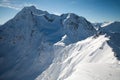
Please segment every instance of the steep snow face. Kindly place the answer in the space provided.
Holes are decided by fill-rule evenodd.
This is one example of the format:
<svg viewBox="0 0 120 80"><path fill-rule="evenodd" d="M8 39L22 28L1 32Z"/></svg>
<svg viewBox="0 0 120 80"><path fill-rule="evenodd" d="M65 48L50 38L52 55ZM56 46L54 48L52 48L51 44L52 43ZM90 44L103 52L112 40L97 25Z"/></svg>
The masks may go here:
<svg viewBox="0 0 120 80"><path fill-rule="evenodd" d="M56 31L58 30L62 30L57 27L61 27L60 22L61 21L58 21L59 18L55 20L55 22L54 23L50 23L44 16L48 16L51 14L44 14L43 16L44 11L43 14L41 11L37 13L37 10L33 7L28 7L26 8L25 8L19 13L11 20L7 22L7 23L0 27L0 66L1 64L0 73L0 79L3 80L10 80L8 79L15 80L32 80L39 74L49 66L49 64L51 64L53 57L53 52L51 44L48 43L47 40L52 40L56 41L53 38L54 35L57 37L56 35L62 34ZM59 39L54 38L57 40ZM52 34L53 33L54 31L54 34ZM53 16L52 14L51 16Z"/></svg>
<svg viewBox="0 0 120 80"><path fill-rule="evenodd" d="M0 79L3 80L32 80L34 79L46 69L52 62L54 58L54 49L53 44L59 41L63 41L65 45L67 44L74 43L80 40L82 40L93 35L93 34L97 32L95 30L93 27L90 22L89 22L84 18L83 18L71 13L70 14L66 14L59 16L51 14L45 11L38 10L33 6L29 7L26 7L21 10L15 17L0 27L0 67L1 65L0 72Z"/></svg>
<svg viewBox="0 0 120 80"><path fill-rule="evenodd" d="M109 35L110 39L108 42L108 44L112 47L114 52L115 52L115 56L120 60L120 35L119 37L120 33L120 22L118 21L114 21L116 22L105 23L108 25L104 25L102 28L102 31L107 34L108 37Z"/></svg>
<svg viewBox="0 0 120 80"><path fill-rule="evenodd" d="M71 13L67 15L66 19L64 19L63 23L66 36L67 36L64 41L67 45L69 42L72 43L86 38L95 34L96 30L94 28L91 23L88 22L85 18L81 17L78 16L72 13Z"/></svg>
<svg viewBox="0 0 120 80"><path fill-rule="evenodd" d="M36 78L36 80L77 80L79 79L86 80L90 79L88 80L119 80L120 78L120 66L118 65L119 61L114 57L114 51L113 53L112 49L107 43L108 38L105 37L105 35L102 35L95 39L92 37L86 39L73 44L71 44L67 46L65 46L63 42L59 42L55 44L54 45L55 58L54 58L53 62L49 67L48 69L44 71L41 75Z"/></svg>

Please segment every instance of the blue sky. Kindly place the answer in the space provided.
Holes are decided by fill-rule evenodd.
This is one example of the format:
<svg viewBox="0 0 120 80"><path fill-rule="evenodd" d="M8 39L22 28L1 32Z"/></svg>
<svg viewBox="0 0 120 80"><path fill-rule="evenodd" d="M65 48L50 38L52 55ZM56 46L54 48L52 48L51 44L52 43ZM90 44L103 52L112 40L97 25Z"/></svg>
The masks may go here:
<svg viewBox="0 0 120 80"><path fill-rule="evenodd" d="M51 13L59 14L66 13L70 13L68 12L74 13L78 14L77 15L85 17L87 19L92 22L96 22L113 21L120 20L120 0L0 0L0 24L2 24L8 20L14 17L16 14L18 12L25 6L35 5L38 9L45 10Z"/></svg>

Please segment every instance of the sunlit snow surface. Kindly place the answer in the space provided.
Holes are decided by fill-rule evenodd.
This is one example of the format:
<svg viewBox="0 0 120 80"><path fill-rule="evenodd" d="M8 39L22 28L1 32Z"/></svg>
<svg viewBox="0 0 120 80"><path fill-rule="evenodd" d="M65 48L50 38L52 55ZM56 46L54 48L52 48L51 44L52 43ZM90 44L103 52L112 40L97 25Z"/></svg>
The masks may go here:
<svg viewBox="0 0 120 80"><path fill-rule="evenodd" d="M112 50L106 42L108 39L103 35L99 37L95 39L94 39L91 37L85 40L77 42L77 43L72 44L68 46L63 45L63 43L61 42L59 42L54 45L55 47L55 55L56 55L54 60L53 61L53 62L48 69L44 71L41 75L36 78L36 80L120 80L120 65L117 63L119 63L114 56L114 52L113 54Z"/></svg>

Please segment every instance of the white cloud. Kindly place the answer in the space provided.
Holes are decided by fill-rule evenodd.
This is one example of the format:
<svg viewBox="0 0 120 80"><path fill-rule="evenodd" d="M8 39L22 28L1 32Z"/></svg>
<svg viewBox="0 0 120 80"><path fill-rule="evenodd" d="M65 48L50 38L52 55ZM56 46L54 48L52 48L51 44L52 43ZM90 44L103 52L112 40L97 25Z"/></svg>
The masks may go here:
<svg viewBox="0 0 120 80"><path fill-rule="evenodd" d="M0 3L1 8L2 7L6 7L11 8L17 10L19 10L19 8L12 4L11 3L9 0L2 0Z"/></svg>
<svg viewBox="0 0 120 80"><path fill-rule="evenodd" d="M8 5L0 4L1 7L12 8L10 9L20 10L20 8L14 6Z"/></svg>
<svg viewBox="0 0 120 80"><path fill-rule="evenodd" d="M17 10L19 10L26 6L28 6L35 5L35 6L37 5L33 4L23 2L21 3L16 3L20 1L12 0L3 0L1 1L0 2L0 6L3 7L11 8Z"/></svg>

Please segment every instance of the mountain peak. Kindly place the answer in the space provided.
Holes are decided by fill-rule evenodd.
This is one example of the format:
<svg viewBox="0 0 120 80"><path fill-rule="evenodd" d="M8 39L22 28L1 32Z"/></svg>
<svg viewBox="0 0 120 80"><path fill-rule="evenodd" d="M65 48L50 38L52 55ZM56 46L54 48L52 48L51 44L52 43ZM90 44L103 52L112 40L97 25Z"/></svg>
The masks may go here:
<svg viewBox="0 0 120 80"><path fill-rule="evenodd" d="M81 16L79 16L74 13L68 13L60 15L63 17L70 18L82 18L80 19L85 20L85 18Z"/></svg>
<svg viewBox="0 0 120 80"><path fill-rule="evenodd" d="M35 6L29 6L25 7L21 10L29 10L33 11L37 9L36 8Z"/></svg>
<svg viewBox="0 0 120 80"><path fill-rule="evenodd" d="M48 14L48 12L47 11L43 11L38 9L34 6L29 6L25 7L14 17L17 18L25 16L28 16L32 14L39 15L44 14Z"/></svg>

